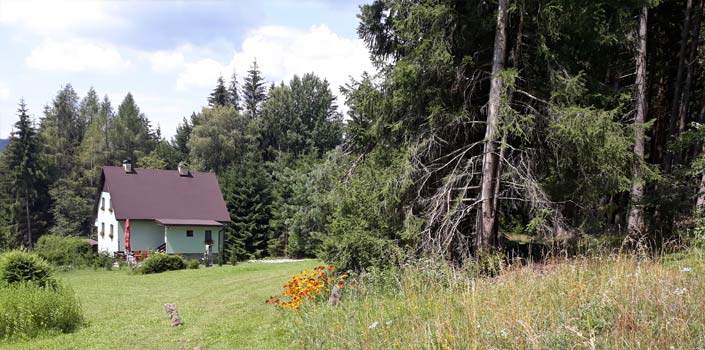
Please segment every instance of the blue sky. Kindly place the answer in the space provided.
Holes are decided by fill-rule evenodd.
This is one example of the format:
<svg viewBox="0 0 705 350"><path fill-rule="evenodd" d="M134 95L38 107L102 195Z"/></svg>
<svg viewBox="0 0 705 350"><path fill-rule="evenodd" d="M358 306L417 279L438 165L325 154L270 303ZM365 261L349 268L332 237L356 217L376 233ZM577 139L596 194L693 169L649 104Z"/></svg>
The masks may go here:
<svg viewBox="0 0 705 350"><path fill-rule="evenodd" d="M128 91L133 93L138 104L154 125L159 125L165 137L171 137L183 117L201 109L219 74L228 78L234 70L241 78L255 57L268 82L288 81L294 74L313 72L328 79L335 93L351 77L359 77L363 71L373 71L367 51L356 34L358 6L366 1L322 0L211 1L113 1L109 2L0 0L0 138L7 137L16 118L17 101L24 97L34 118L41 117L44 104L48 104L60 88L70 82L81 97L92 85L101 96L108 95L115 108Z"/></svg>

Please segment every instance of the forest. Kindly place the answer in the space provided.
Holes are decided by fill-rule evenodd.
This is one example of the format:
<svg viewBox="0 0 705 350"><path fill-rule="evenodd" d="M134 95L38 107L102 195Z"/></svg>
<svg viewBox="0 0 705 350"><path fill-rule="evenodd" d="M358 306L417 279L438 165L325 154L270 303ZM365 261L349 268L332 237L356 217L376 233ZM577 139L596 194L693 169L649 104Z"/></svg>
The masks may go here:
<svg viewBox="0 0 705 350"><path fill-rule="evenodd" d="M232 219L226 230L225 260L232 262L269 256L318 257L344 270L363 270L373 266L397 265L414 258L433 255L458 264L486 253L511 252L526 242L553 249L586 238L607 238L626 250L661 251L678 246L704 232L705 180L705 52L702 23L705 0L571 0L423 1L377 0L360 7L357 32L368 48L376 71L351 79L340 91L314 72L303 72L286 82L267 82L255 61L241 79L235 74L217 80L204 108L182 120L173 138L166 140L128 93L118 106L92 88L81 98L67 82L44 108L41 119L32 121L23 101L18 102L17 119L9 144L0 157L0 250L32 246L41 235L94 236L92 213L101 167L129 159L140 168L174 169L183 160L196 170L216 173Z"/></svg>

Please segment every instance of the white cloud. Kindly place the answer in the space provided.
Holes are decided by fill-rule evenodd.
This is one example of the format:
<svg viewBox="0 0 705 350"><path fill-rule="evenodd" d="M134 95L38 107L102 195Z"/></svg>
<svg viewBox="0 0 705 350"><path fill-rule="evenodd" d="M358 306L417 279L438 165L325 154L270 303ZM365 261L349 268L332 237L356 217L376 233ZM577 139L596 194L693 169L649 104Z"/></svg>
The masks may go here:
<svg viewBox="0 0 705 350"><path fill-rule="evenodd" d="M68 41L50 41L34 48L31 52L30 56L26 58L26 63L32 68L44 71L69 71L73 72L94 71L102 71L109 73L122 70L131 64L122 57L120 53L114 48L107 46L103 46L81 40L70 40Z"/></svg>
<svg viewBox="0 0 705 350"><path fill-rule="evenodd" d="M159 51L142 53L142 56L146 58L151 65L152 69L156 72L162 73L184 68L187 54L193 51L193 47L187 44L178 47L174 50L169 51L161 50Z"/></svg>
<svg viewBox="0 0 705 350"><path fill-rule="evenodd" d="M178 74L176 85L178 90L186 90L192 88L203 88L212 86L220 74L224 74L226 67L218 61L211 59L203 59L193 63L185 64L184 70Z"/></svg>
<svg viewBox="0 0 705 350"><path fill-rule="evenodd" d="M21 27L36 34L55 37L59 35L66 34L82 29L104 28L125 25L124 21L117 17L110 15L113 4L107 2L87 1L42 1L24 0L20 1L6 0L0 0L0 24L4 23Z"/></svg>
<svg viewBox="0 0 705 350"><path fill-rule="evenodd" d="M348 82L350 76L357 77L364 71L373 71L368 52L361 40L340 37L325 25L317 25L306 31L280 26L265 26L249 32L239 49L228 63L222 63L209 58L185 65L177 80L177 89L184 90L212 87L219 74L228 77L234 69L242 78L256 57L260 69L268 79L277 82L284 80L286 82L296 74L301 75L305 73L312 72L328 80L334 93L338 94L338 87Z"/></svg>

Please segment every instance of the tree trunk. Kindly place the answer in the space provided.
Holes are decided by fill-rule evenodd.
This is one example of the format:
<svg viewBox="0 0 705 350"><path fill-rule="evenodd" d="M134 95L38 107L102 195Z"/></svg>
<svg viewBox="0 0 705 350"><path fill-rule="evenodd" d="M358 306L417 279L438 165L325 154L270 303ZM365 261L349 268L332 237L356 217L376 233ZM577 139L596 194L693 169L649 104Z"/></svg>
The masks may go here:
<svg viewBox="0 0 705 350"><path fill-rule="evenodd" d="M496 245L496 207L494 198L495 188L499 183L497 145L497 126L499 117L501 94L503 89L500 74L504 68L504 64L507 41L507 14L508 0L499 0L497 19L497 25L494 46L491 85L489 98L484 149L482 167L481 194L481 226L477 233L476 246L478 251Z"/></svg>
<svg viewBox="0 0 705 350"><path fill-rule="evenodd" d="M641 167L644 160L644 126L646 111L646 54L647 50L646 43L648 10L645 6L641 9L639 32L639 46L636 61L636 115L634 123L635 137L634 149L635 161L633 167L633 182L631 192L631 207L628 220L628 236L634 238L640 238L643 234L643 216L642 201L644 190L644 184Z"/></svg>
<svg viewBox="0 0 705 350"><path fill-rule="evenodd" d="M686 71L687 72L680 105L679 106L679 124L678 135L681 135L685 130L687 122L687 115L690 96L692 77L694 74L694 66L697 55L697 51L699 40L701 15L703 7L703 0L700 0L695 15L693 33L694 35L690 45Z"/></svg>
<svg viewBox="0 0 705 350"><path fill-rule="evenodd" d="M690 22L690 18L692 6L692 0L687 0L685 15L682 28L679 54L678 59L678 64L674 89L674 93L671 107L668 133L667 137L670 138L675 134L678 117L679 103L681 100L681 88L683 77L683 73L685 62L685 58ZM673 157L673 153L669 151L665 158L664 169L667 173L670 173Z"/></svg>
<svg viewBox="0 0 705 350"><path fill-rule="evenodd" d="M29 192L27 183L25 181L25 206L26 214L25 212L27 223L27 238L29 250L33 248L32 230L31 227L31 218L29 206Z"/></svg>

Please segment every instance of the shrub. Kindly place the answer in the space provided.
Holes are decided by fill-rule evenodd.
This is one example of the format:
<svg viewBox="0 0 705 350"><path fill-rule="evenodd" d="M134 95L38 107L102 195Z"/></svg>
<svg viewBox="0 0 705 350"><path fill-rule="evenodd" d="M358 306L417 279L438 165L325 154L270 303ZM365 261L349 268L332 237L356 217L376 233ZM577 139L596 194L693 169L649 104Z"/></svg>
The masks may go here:
<svg viewBox="0 0 705 350"><path fill-rule="evenodd" d="M107 270L111 270L113 266L115 261L108 252L103 252L103 253L97 254L94 259L92 264L93 268L97 270L97 269L102 268Z"/></svg>
<svg viewBox="0 0 705 350"><path fill-rule="evenodd" d="M3 253L0 257L0 282L7 284L12 284L24 282L31 282L43 287L52 287L56 285L56 281L52 277L52 271L50 265L43 259L36 254L23 251L16 250Z"/></svg>
<svg viewBox="0 0 705 350"><path fill-rule="evenodd" d="M35 252L50 263L56 266L71 266L75 267L84 266L91 266L95 256L89 243L77 237L68 237L53 235L45 235L39 238L35 247Z"/></svg>
<svg viewBox="0 0 705 350"><path fill-rule="evenodd" d="M137 271L139 273L146 274L159 273L167 271L181 270L186 268L186 263L180 256L174 255L169 255L161 253L157 253L152 255L143 261Z"/></svg>
<svg viewBox="0 0 705 350"><path fill-rule="evenodd" d="M347 236L332 237L325 240L323 244L319 255L321 259L336 266L343 271L363 271L372 267L383 268L387 268L391 266L395 266L399 263L403 256L402 250L391 241L381 238L374 237L363 232L353 231Z"/></svg>
<svg viewBox="0 0 705 350"><path fill-rule="evenodd" d="M16 337L25 338L33 337L45 332L71 332L78 328L83 322L83 318L80 305L72 290L59 286L55 288L45 288L32 283L23 282L0 288L0 338Z"/></svg>
<svg viewBox="0 0 705 350"><path fill-rule="evenodd" d="M192 260L187 263L187 268L190 269L199 269L200 267L200 262L197 260Z"/></svg>

